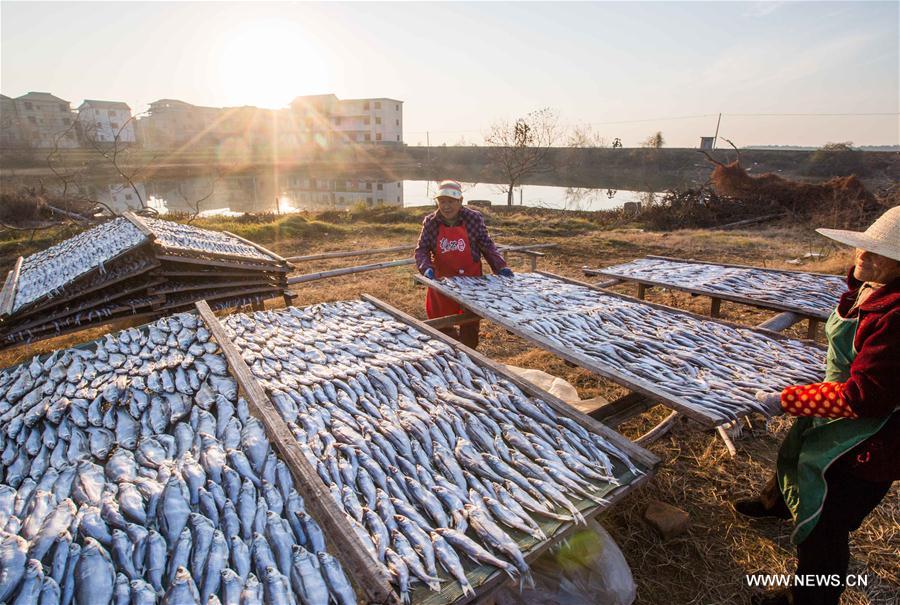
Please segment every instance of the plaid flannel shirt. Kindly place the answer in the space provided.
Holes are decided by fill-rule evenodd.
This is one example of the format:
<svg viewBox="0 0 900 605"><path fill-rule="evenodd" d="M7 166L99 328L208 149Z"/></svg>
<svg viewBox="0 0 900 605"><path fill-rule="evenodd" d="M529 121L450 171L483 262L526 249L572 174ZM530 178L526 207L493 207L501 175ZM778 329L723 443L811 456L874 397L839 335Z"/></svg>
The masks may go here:
<svg viewBox="0 0 900 605"><path fill-rule="evenodd" d="M470 244L471 253L474 261L479 261L482 253L495 274L508 265L507 264L488 234L481 212L462 206L459 217L467 232ZM447 224L436 210L424 218L422 228L415 252L416 265L420 273L424 273L428 269L433 267L433 256L436 249L438 232L441 223Z"/></svg>

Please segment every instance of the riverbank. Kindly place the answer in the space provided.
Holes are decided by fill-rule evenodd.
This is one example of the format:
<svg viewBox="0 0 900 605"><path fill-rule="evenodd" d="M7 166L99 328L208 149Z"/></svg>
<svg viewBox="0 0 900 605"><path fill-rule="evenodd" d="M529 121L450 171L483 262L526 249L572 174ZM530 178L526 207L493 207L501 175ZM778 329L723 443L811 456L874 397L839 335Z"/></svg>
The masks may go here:
<svg viewBox="0 0 900 605"><path fill-rule="evenodd" d="M727 503L733 498L749 496L762 486L773 468L777 446L790 422L776 419L768 430L758 421L736 441L738 456L730 458L715 434L692 424L681 424L648 448L663 460L655 479L600 519L622 549L638 584L638 603L653 605L727 603L746 603L750 594L744 575L758 573L792 573L796 564L787 524L771 520L753 524L735 514ZM540 261L539 268L582 280L581 266L606 266L650 254L843 274L850 261L849 249L833 246L812 230L815 225L782 224L763 228L653 232L625 222L612 226L601 213L580 213L520 208L486 210L490 233L502 244L555 243ZM192 224L215 229L225 229L254 240L284 256L307 255L326 251L391 247L415 241L426 208L388 208L365 211L197 220ZM888 605L900 590L896 574L896 554L900 546L900 487L895 489L852 537L851 573L867 574L869 587L848 589L843 605ZM297 305L354 298L369 292L422 319L424 291L412 279L412 269L407 266L299 285ZM624 394L624 390L581 369L569 367L559 359L486 322L482 324L481 352L502 362L546 371L573 383L582 398L600 396L612 399ZM686 510L691 516L691 527L683 535L664 543L642 520L643 511L654 498ZM41 249L73 231L59 229L39 232L29 241L30 232L0 233L0 269L7 270L15 256ZM673 292L655 289L647 291L649 301L705 313L708 301ZM618 427L625 436L635 439L669 412L661 406ZM753 326L772 314L724 302L721 309L723 318ZM354 259L322 260L297 268L304 273L351 265ZM0 353L2 368L40 350L34 347ZM102 334L100 329L41 345L41 349L67 345ZM509 260L514 271L526 271L526 258L513 256ZM615 290L634 295L634 286L619 286ZM799 326L789 333L802 337L805 329ZM359 261L391 260L399 254Z"/></svg>
<svg viewBox="0 0 900 605"><path fill-rule="evenodd" d="M93 150L61 150L52 156L41 150L0 150L0 185L8 190L17 183L51 183L62 175L73 180L109 179L124 174L134 180L212 176L220 177L269 173L327 175L332 178L381 178L387 180L439 180L449 175L463 182L503 183L506 177L493 161L491 147L387 147L373 146L334 149L300 157L273 156L269 153L237 154L217 149L164 151L127 148L120 151L114 161ZM697 187L705 183L712 165L696 149L592 148L555 148L550 150L544 162L522 180L522 184L649 191ZM872 190L900 182L900 153L860 151L740 150L741 163L753 174L772 172L791 179L812 181L855 174ZM726 162L738 158L734 149L722 148L710 152L710 157Z"/></svg>

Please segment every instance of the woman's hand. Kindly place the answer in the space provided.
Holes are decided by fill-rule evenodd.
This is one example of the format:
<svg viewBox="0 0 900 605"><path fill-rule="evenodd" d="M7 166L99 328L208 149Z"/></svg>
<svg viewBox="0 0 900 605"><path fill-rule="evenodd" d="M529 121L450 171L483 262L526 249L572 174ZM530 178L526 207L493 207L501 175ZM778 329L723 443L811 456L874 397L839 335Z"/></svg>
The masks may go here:
<svg viewBox="0 0 900 605"><path fill-rule="evenodd" d="M768 416L776 416L784 413L781 403L781 392L769 392L760 390L756 392L755 397L760 403L764 409L764 413Z"/></svg>

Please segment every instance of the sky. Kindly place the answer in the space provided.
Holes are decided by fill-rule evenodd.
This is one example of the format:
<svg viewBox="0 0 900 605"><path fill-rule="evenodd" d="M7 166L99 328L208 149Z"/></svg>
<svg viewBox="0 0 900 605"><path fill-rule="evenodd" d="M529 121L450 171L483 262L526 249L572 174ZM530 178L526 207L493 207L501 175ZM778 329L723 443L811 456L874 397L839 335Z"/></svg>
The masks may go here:
<svg viewBox="0 0 900 605"><path fill-rule="evenodd" d="M283 107L298 95L333 93L340 98L387 97L404 101L404 137L406 144L480 144L493 122L513 119L545 106L553 109L562 128L585 124L609 142L616 137L633 146L660 130L669 147L693 147L715 132L718 113L723 113L719 134L741 145L820 145L843 140L859 145L900 145L900 2L721 2L317 3L12 2L0 1L0 93L15 97L30 91L50 92L78 106L84 98L126 101L137 113L159 98L177 98L197 105Z"/></svg>

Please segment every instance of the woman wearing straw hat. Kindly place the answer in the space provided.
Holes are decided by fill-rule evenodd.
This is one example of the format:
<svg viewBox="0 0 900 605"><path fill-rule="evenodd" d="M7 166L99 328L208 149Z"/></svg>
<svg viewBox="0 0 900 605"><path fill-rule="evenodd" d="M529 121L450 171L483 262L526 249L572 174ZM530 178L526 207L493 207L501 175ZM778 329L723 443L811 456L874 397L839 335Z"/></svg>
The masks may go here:
<svg viewBox="0 0 900 605"><path fill-rule="evenodd" d="M416 267L426 278L433 279L457 276L482 276L481 256L483 255L494 272L505 277L513 277L512 273L487 232L482 215L478 211L462 206L463 198L461 186L457 181L445 180L440 183L435 199L437 210L425 217L415 252ZM429 288L426 297L426 314L429 319L462 313L461 307L453 300ZM479 341L479 322L476 320L441 330L471 348L476 348Z"/></svg>
<svg viewBox="0 0 900 605"><path fill-rule="evenodd" d="M753 518L774 517L794 520L793 543L797 545L798 567L791 588L752 597L752 604L838 604L844 588L849 562L849 536L888 493L893 481L900 478L900 363L900 206L888 210L864 232L818 228L820 234L856 248L855 263L847 278L849 288L826 323L827 349L825 382L788 387L779 393L757 393L757 398L775 414L784 412L798 417L779 450L776 474L758 498L735 502L737 512ZM797 579L809 579L809 586L801 586Z"/></svg>

